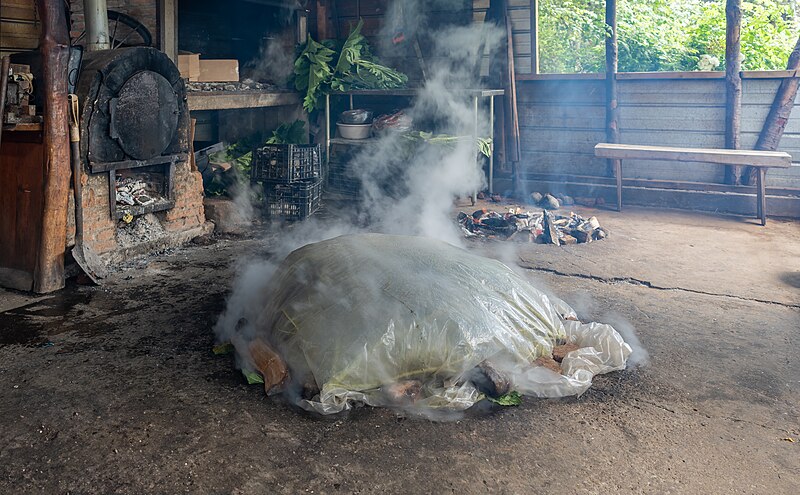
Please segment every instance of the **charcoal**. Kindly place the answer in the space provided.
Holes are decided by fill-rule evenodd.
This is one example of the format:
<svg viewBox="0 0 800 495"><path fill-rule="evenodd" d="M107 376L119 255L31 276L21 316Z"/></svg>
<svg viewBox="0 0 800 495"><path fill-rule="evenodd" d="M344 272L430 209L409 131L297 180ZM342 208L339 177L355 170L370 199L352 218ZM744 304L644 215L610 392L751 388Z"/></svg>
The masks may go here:
<svg viewBox="0 0 800 495"><path fill-rule="evenodd" d="M592 234L579 229L573 229L570 233L571 237L572 236L576 239L578 243L584 243L591 242L592 238Z"/></svg>
<svg viewBox="0 0 800 495"><path fill-rule="evenodd" d="M593 233L592 234L593 239L597 240L601 240L607 238L609 234L607 230L604 228L600 227L596 229L595 229Z"/></svg>
<svg viewBox="0 0 800 495"><path fill-rule="evenodd" d="M587 220L572 211L567 215L558 215L545 209L540 213L528 212L518 207L510 207L505 213L487 209L477 210L470 214L462 212L458 213L457 220L466 238L476 237L495 238L517 242L533 242L545 244L560 245L586 243L607 236L607 231L598 231L599 223L596 217L591 217Z"/></svg>
<svg viewBox="0 0 800 495"><path fill-rule="evenodd" d="M558 229L555 225L555 219L553 214L545 210L544 215L543 230L544 242L548 244L560 245Z"/></svg>

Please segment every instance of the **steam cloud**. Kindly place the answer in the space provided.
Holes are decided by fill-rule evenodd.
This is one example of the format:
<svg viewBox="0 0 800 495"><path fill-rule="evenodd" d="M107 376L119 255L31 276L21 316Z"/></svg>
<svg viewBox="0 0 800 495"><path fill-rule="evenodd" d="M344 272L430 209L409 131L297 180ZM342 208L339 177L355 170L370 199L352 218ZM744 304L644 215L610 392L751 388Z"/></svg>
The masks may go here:
<svg viewBox="0 0 800 495"><path fill-rule="evenodd" d="M454 198L467 196L483 188L485 180L480 164L476 161L477 147L473 139L460 139L453 148L420 145L409 157L406 141L395 133L388 133L353 157L350 167L362 184L362 207L358 215L348 220L334 221L313 217L289 229L283 229L269 261L242 263L226 308L214 328L219 342L233 342L237 350L237 364L244 369L253 369L247 344L258 331L256 327L270 290L270 283L278 264L292 251L304 245L351 233L370 232L431 237L456 245L462 245L462 236L451 216ZM473 101L464 93L452 88L480 88L480 77L475 68L480 66L479 46L485 46L488 53L494 53L501 46L503 31L495 26L473 25L436 30L431 52L427 55L427 78L407 113L416 121L429 122L434 119L440 132L457 136L473 136L475 123ZM399 0L390 3L381 39L388 40L400 30L408 37L422 31L426 24L421 0ZM397 47L389 41L380 45L382 55L396 55ZM263 67L291 67L291 61L272 61ZM512 268L516 265L517 255L506 251L503 256ZM456 0L437 0L443 9ZM377 287L375 281L365 280L363 287ZM477 122L486 124L487 117L481 114ZM624 338L637 342L630 331ZM479 128L479 134L486 135L487 128ZM264 52L266 61L270 49L268 44ZM631 328L623 323L622 329Z"/></svg>

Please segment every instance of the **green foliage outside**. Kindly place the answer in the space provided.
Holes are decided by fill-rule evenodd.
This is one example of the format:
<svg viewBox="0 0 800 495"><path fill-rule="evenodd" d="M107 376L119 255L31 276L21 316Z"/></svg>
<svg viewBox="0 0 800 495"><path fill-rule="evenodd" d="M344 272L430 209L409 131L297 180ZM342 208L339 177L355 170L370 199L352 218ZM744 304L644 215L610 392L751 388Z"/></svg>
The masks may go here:
<svg viewBox="0 0 800 495"><path fill-rule="evenodd" d="M718 63L715 70L724 70L726 17L724 0L619 0L618 6L619 70L623 72L654 71L698 71L698 64L703 56ZM540 51L540 73L554 73L602 72L605 68L605 0L540 0L540 22L539 29ZM788 57L796 42L800 25L798 18L797 0L743 0L742 52L744 70L785 70Z"/></svg>

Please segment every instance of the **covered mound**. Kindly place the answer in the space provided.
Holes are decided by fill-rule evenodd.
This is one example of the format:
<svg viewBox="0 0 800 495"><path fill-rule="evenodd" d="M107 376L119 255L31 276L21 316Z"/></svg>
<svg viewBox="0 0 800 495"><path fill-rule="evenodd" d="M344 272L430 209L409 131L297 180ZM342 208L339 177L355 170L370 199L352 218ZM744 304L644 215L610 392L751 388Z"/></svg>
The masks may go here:
<svg viewBox="0 0 800 495"><path fill-rule="evenodd" d="M262 372L268 392L295 392L292 396L300 407L325 414L340 412L357 404L407 406L464 410L487 395L498 395L513 389L523 394L552 397L584 393L595 374L624 368L631 349L610 325L574 322L575 314L567 305L542 293L499 261L478 256L443 242L427 238L366 234L344 236L302 247L289 255L281 264L271 282L255 334L236 345L248 358L244 366ZM552 360L554 348L558 357L561 365Z"/></svg>

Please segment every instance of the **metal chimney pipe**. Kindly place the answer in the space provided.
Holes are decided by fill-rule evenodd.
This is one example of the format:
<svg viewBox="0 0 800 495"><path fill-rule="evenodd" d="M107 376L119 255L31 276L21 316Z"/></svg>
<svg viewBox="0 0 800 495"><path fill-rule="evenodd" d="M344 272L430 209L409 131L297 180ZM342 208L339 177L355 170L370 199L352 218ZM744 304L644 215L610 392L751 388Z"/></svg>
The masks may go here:
<svg viewBox="0 0 800 495"><path fill-rule="evenodd" d="M84 0L84 19L86 35L86 47L87 51L92 51L105 50L110 48L109 39L109 31L106 0Z"/></svg>

